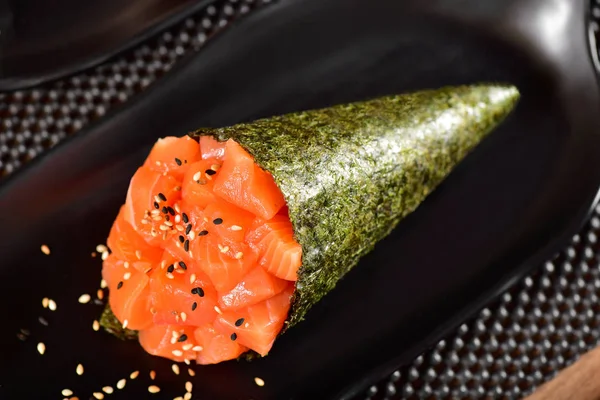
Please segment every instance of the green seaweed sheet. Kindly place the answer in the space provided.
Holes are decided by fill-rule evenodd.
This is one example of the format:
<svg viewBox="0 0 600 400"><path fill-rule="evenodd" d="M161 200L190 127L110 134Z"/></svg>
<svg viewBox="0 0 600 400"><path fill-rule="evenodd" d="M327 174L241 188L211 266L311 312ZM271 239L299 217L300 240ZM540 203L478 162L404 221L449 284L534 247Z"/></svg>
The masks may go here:
<svg viewBox="0 0 600 400"><path fill-rule="evenodd" d="M216 129L200 129L188 134L193 137L208 135L222 141L233 139L244 147L261 167L271 173L286 199L296 238L303 248L303 260L290 313L285 330L301 321L311 307L335 287L337 282L408 214L414 211L417 207L468 153L512 111L519 98L519 92L514 86L498 84L482 84L422 91L273 117Z"/></svg>
<svg viewBox="0 0 600 400"><path fill-rule="evenodd" d="M210 136L223 141L231 138L243 146L261 167L271 173L286 199L296 238L303 248L303 260L290 313L285 330L301 321L312 306L333 289L339 280L407 215L415 210L445 177L512 111L519 99L519 92L514 86L498 84L483 84L428 90L267 118L228 127L200 129L190 133L191 137ZM123 339L136 338L136 332L122 328L107 305L100 323L105 329Z"/></svg>

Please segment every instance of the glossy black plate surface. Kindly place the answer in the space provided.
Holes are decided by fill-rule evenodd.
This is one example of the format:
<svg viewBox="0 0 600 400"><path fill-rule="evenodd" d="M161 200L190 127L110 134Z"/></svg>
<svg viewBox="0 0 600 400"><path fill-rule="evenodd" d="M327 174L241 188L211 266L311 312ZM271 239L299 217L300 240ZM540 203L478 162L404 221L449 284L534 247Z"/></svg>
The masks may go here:
<svg viewBox="0 0 600 400"><path fill-rule="evenodd" d="M168 26L202 8L213 0L84 0L0 0L0 90L12 90L30 86L76 72L97 64L143 41Z"/></svg>
<svg viewBox="0 0 600 400"><path fill-rule="evenodd" d="M218 126L269 115L422 88L492 80L513 82L522 90L522 101L513 116L472 154L424 204L350 274L309 315L307 321L287 333L277 343L269 357L252 363L234 362L198 368L194 383L195 398L225 399L346 398L359 388L412 358L474 312L530 268L547 258L578 227L594 202L600 180L600 170L594 167L600 151L598 88L587 48L583 1L563 0L498 1L460 0L415 1L373 0L291 0L267 7L235 25L137 99L71 139L5 182L0 188L0 306L5 320L0 339L0 398L44 398L69 387L82 399L138 369L143 375L110 398L145 398L150 383L147 372L154 368L165 399L183 394L183 379L170 372L170 362L146 356L136 344L122 342L90 328L101 307L76 303L80 293L94 293L99 281L100 261L89 257L97 243L103 242L126 189L128 180L156 138L204 126ZM45 295L56 299L59 309L53 313L42 309L41 300ZM15 337L21 327L31 330L28 341L21 342ZM47 354L40 356L34 347L38 341L46 342ZM49 245L53 254L45 256L38 250L43 242ZM82 378L74 373L79 361L87 368ZM48 318L49 327L38 324L39 314ZM265 379L265 387L254 385L255 376Z"/></svg>

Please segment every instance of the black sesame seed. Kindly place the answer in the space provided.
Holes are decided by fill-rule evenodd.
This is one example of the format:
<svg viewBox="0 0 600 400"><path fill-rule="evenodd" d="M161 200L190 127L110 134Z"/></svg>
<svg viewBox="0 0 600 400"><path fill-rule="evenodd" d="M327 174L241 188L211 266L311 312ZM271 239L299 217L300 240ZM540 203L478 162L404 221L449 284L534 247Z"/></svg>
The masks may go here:
<svg viewBox="0 0 600 400"><path fill-rule="evenodd" d="M187 270L187 267L184 261L181 261L178 263L180 267L184 270Z"/></svg>
<svg viewBox="0 0 600 400"><path fill-rule="evenodd" d="M170 207L167 207L169 214L173 216L175 215L175 211L172 207L168 206Z"/></svg>
<svg viewBox="0 0 600 400"><path fill-rule="evenodd" d="M176 158L175 157L175 162L176 162L178 166L181 166L182 165L182 161L180 159Z"/></svg>
<svg viewBox="0 0 600 400"><path fill-rule="evenodd" d="M160 207L158 203L158 202L155 201L153 204L153 205L155 209L159 209Z"/></svg>
<svg viewBox="0 0 600 400"><path fill-rule="evenodd" d="M173 273L175 267L172 263L167 269L168 274L169 273Z"/></svg>
<svg viewBox="0 0 600 400"><path fill-rule="evenodd" d="M235 326L239 327L240 326L244 323L244 318L241 318L237 320L236 319Z"/></svg>
<svg viewBox="0 0 600 400"><path fill-rule="evenodd" d="M206 169L208 170L205 170L206 175L212 176L212 175L216 174L216 171L215 171L211 169Z"/></svg>
<svg viewBox="0 0 600 400"><path fill-rule="evenodd" d="M161 211L163 212L161 213L168 214L168 212L169 212L167 207L165 206L163 206Z"/></svg>
<svg viewBox="0 0 600 400"><path fill-rule="evenodd" d="M192 294L197 294L197 289L199 288L192 288L191 291Z"/></svg>
<svg viewBox="0 0 600 400"><path fill-rule="evenodd" d="M159 193L158 196L161 199L159 200L166 201L167 199L166 197L163 193Z"/></svg>
<svg viewBox="0 0 600 400"><path fill-rule="evenodd" d="M203 289L200 287L196 287L195 290L195 294L197 294L201 297L204 297L205 294Z"/></svg>
<svg viewBox="0 0 600 400"><path fill-rule="evenodd" d="M26 341L27 340L27 336L21 333L17 333L17 338L22 341Z"/></svg>
<svg viewBox="0 0 600 400"><path fill-rule="evenodd" d="M178 238L181 243L183 243L185 240L184 236L180 235L179 238Z"/></svg>
<svg viewBox="0 0 600 400"><path fill-rule="evenodd" d="M166 215L165 218L166 221L170 221L170 216L168 215Z"/></svg>
<svg viewBox="0 0 600 400"><path fill-rule="evenodd" d="M202 230L204 231L200 231L198 234L198 236L204 236L208 234L208 231L206 230Z"/></svg>
<svg viewBox="0 0 600 400"><path fill-rule="evenodd" d="M188 338L186 334L182 334L178 339L178 342L183 342L187 340Z"/></svg>
<svg viewBox="0 0 600 400"><path fill-rule="evenodd" d="M186 213L182 213L182 218L183 222L187 224L189 221L188 215Z"/></svg>
<svg viewBox="0 0 600 400"><path fill-rule="evenodd" d="M193 312L197 307L197 302L193 302L192 306L191 308Z"/></svg>
<svg viewBox="0 0 600 400"><path fill-rule="evenodd" d="M121 289L123 285L123 281L120 281L117 286L117 289Z"/></svg>
<svg viewBox="0 0 600 400"><path fill-rule="evenodd" d="M232 341L235 341L237 339L237 335L236 333L232 333L230 337Z"/></svg>
<svg viewBox="0 0 600 400"><path fill-rule="evenodd" d="M217 218L213 220L213 222L215 225L219 225L223 223L223 219L221 218Z"/></svg>
<svg viewBox="0 0 600 400"><path fill-rule="evenodd" d="M184 249L187 253L189 250L189 240L186 240L184 243Z"/></svg>
<svg viewBox="0 0 600 400"><path fill-rule="evenodd" d="M190 224L188 224L185 231L186 235L188 235L192 229L192 225Z"/></svg>

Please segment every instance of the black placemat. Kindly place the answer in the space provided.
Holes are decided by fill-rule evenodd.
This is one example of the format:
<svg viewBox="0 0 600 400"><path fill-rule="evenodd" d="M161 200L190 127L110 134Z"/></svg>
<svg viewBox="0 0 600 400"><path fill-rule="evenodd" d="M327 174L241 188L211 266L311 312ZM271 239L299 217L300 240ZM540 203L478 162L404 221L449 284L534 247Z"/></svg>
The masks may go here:
<svg viewBox="0 0 600 400"><path fill-rule="evenodd" d="M410 365L402 367L386 379L367 389L359 398L370 399L433 398L519 398L530 392L598 343L600 319L600 271L598 267L600 255L600 207L568 246L484 310L473 320L463 325L452 335L418 358ZM85 73L34 89L0 95L0 177L10 174L30 160L79 130L87 123L105 114L108 109L125 101L143 90L167 71L183 56L200 48L217 32L254 9L267 6L270 0L229 0L217 2L173 28L125 55Z"/></svg>

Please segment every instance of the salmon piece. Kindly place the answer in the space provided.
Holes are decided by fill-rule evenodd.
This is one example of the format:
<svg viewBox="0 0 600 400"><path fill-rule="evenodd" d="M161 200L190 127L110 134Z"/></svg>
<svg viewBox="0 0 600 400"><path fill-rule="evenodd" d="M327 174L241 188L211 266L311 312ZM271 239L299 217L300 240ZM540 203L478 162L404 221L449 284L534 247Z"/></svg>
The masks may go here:
<svg viewBox="0 0 600 400"><path fill-rule="evenodd" d="M272 218L285 204L284 198L270 173L263 170L255 164L253 158L238 144L232 140L227 140L225 151L225 159L214 185L214 193L229 202L266 220Z"/></svg>
<svg viewBox="0 0 600 400"><path fill-rule="evenodd" d="M141 261L145 262L149 264L154 264L159 262L163 254L163 250L147 243L124 218L124 207L121 207L120 211L112 227L107 240L107 244L111 251L119 260L127 261L131 263Z"/></svg>
<svg viewBox="0 0 600 400"><path fill-rule="evenodd" d="M180 325L199 326L213 321L217 314L215 310L217 303L217 294L208 277L195 265L186 265L186 271L176 262L170 264L163 269L162 267L153 272L150 278L151 305L153 309L153 322L157 325ZM167 272L171 266L176 266L171 273ZM173 278L169 279L169 273Z"/></svg>
<svg viewBox="0 0 600 400"><path fill-rule="evenodd" d="M219 292L226 292L234 288L246 274L255 264L256 259L249 246L242 242L234 242L225 240L214 232L209 232L207 235L196 239L193 245L193 252L198 261L197 264L208 277L215 288Z"/></svg>
<svg viewBox="0 0 600 400"><path fill-rule="evenodd" d="M200 160L200 149L197 141L187 136L183 137L167 137L160 139L156 142L144 164L147 167L161 174L169 174L181 180L192 163Z"/></svg>
<svg viewBox="0 0 600 400"><path fill-rule="evenodd" d="M170 359L174 361L194 360L198 354L194 349L195 347L197 351L197 343L194 334L194 327L167 325L156 325L139 332L139 341L144 350L150 354Z"/></svg>
<svg viewBox="0 0 600 400"><path fill-rule="evenodd" d="M241 282L236 285L231 291L220 296L219 301L219 307L223 310L236 310L253 305L270 298L280 293L288 287L288 282L272 275L266 271L261 266L257 266L244 276Z"/></svg>
<svg viewBox="0 0 600 400"><path fill-rule="evenodd" d="M198 364L205 365L218 363L223 361L235 359L249 349L236 341L232 341L230 336L217 331L209 324L195 329L194 334L196 341L204 350L198 352L196 360Z"/></svg>
<svg viewBox="0 0 600 400"><path fill-rule="evenodd" d="M289 310L294 287L292 283L288 283L288 287L281 293L267 300L242 310L225 312L217 317L214 324L216 330L229 336L235 332L237 342L255 351L263 356L268 354L287 317Z"/></svg>
<svg viewBox="0 0 600 400"><path fill-rule="evenodd" d="M193 163L184 175L182 183L182 196L186 201L186 203L204 208L209 204L216 201L217 198L213 192L214 182L218 174L222 162L215 158L211 158Z"/></svg>
<svg viewBox="0 0 600 400"><path fill-rule="evenodd" d="M201 153L201 159L205 160L206 159L215 158L221 160L224 158L226 142L220 142L212 137L208 136L201 136L199 140L200 149Z"/></svg>
<svg viewBox="0 0 600 400"><path fill-rule="evenodd" d="M104 261L102 273L103 277L107 282L110 295L109 300L110 307L117 318L123 325L126 320L128 329L138 330L147 328L152 325L153 320L150 310L150 306L149 302L150 298L149 278L146 274L131 267L126 268L124 261L118 259L112 254Z"/></svg>
<svg viewBox="0 0 600 400"><path fill-rule="evenodd" d="M254 222L252 229L246 234L246 241L254 251L258 259L258 263L268 271L279 278L291 281L297 281L297 272L301 265L302 247L295 241L294 237L292 224L287 216L280 215L276 215L273 219L266 221L258 219Z"/></svg>
<svg viewBox="0 0 600 400"><path fill-rule="evenodd" d="M179 181L170 175L164 175L145 167L140 167L134 175L130 183L123 214L125 221L129 223L147 242L154 246L159 245L161 241L162 231L159 227L171 216L163 212L165 208L172 207L180 198L181 194Z"/></svg>
<svg viewBox="0 0 600 400"><path fill-rule="evenodd" d="M204 211L204 216L208 219L207 230L214 232L221 237L227 240L238 242L243 242L247 231L252 225L255 219L255 215L221 199L218 200L208 205ZM216 225L215 221L219 222Z"/></svg>

